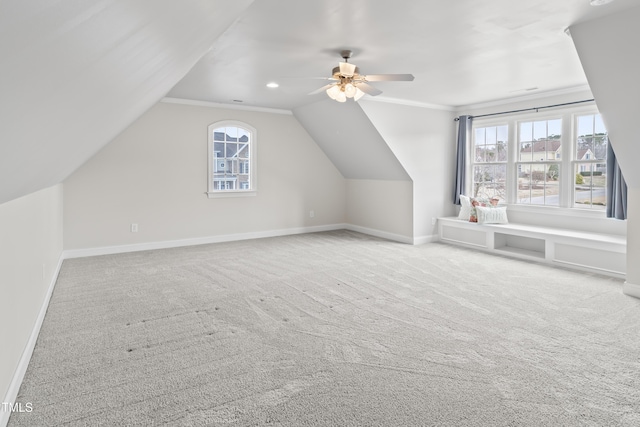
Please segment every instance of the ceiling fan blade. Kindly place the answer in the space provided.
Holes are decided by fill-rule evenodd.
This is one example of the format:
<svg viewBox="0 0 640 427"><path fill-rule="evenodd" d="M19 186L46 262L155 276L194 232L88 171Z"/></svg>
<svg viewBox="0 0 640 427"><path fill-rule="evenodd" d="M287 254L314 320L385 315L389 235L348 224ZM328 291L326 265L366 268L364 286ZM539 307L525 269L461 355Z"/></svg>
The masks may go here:
<svg viewBox="0 0 640 427"><path fill-rule="evenodd" d="M411 74L375 74L373 75L368 75L364 76L365 80L370 82L381 81L413 81L415 77Z"/></svg>
<svg viewBox="0 0 640 427"><path fill-rule="evenodd" d="M334 78L333 77L319 76L305 76L303 77L285 77L282 79L293 80L338 80Z"/></svg>
<svg viewBox="0 0 640 427"><path fill-rule="evenodd" d="M309 93L309 95L314 95L322 92L325 91L331 87L334 86L334 83L331 83Z"/></svg>
<svg viewBox="0 0 640 427"><path fill-rule="evenodd" d="M358 83L356 87L365 93L371 96L376 96L382 93L380 90L366 83L362 82Z"/></svg>
<svg viewBox="0 0 640 427"><path fill-rule="evenodd" d="M325 77L314 76L292 77L288 77L284 76L286 77L279 77L278 80L280 80L288 82L293 82L297 83L302 81L317 80L321 80L330 81L334 82L340 80L333 77Z"/></svg>

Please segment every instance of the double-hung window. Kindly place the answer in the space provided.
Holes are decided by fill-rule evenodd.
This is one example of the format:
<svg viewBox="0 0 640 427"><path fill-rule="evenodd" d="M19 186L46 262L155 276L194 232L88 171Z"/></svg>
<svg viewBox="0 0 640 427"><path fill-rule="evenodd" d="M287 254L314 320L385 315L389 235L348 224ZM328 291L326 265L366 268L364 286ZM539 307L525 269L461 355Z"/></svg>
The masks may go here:
<svg viewBox="0 0 640 427"><path fill-rule="evenodd" d="M217 197L251 195L255 195L256 188L255 153L256 130L244 123L231 121L216 122L208 127L208 189L207 193L209 197Z"/></svg>
<svg viewBox="0 0 640 427"><path fill-rule="evenodd" d="M508 125L495 125L497 126L475 127L473 134L473 144L471 157L472 197L490 199L495 197L504 201L506 198L508 147Z"/></svg>
<svg viewBox="0 0 640 427"><path fill-rule="evenodd" d="M575 174L574 205L582 207L601 207L606 205L606 162L608 138L608 134L601 117L599 114L589 114L576 116L576 124L575 153L573 161L573 169Z"/></svg>
<svg viewBox="0 0 640 427"><path fill-rule="evenodd" d="M498 121L494 119L474 119L472 139L468 153L467 185L469 196L488 199L496 197L503 203L521 206L525 209L540 209L533 206L603 210L606 203L606 156L609 136L599 113L592 107L555 110L543 116L538 113L515 115Z"/></svg>
<svg viewBox="0 0 640 427"><path fill-rule="evenodd" d="M562 118L549 119L551 120L523 121L518 123L518 159L516 164L517 170L517 203L526 204L560 206L560 174L562 154Z"/></svg>

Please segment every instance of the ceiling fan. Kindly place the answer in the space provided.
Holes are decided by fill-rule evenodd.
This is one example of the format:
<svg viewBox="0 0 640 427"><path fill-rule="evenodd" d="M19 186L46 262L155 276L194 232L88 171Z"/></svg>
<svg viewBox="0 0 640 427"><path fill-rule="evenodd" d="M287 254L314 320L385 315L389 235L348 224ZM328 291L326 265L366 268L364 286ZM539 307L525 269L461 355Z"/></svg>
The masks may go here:
<svg viewBox="0 0 640 427"><path fill-rule="evenodd" d="M379 95L383 92L370 85L369 82L384 81L413 81L415 77L411 74L382 74L366 75L360 74L358 67L347 60L352 56L352 51L348 50L344 50L340 53L345 62L339 62L339 66L332 69L332 77L327 79L335 81L310 93L312 95L325 91L329 97L339 102L346 102L347 98L352 98L357 101L366 94L373 96Z"/></svg>

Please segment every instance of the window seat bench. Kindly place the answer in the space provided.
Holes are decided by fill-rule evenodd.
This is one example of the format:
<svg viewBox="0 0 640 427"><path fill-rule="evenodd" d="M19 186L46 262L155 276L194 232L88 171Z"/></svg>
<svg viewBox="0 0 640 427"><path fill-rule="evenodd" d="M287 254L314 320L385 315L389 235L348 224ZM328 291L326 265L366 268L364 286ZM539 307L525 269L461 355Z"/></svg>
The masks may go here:
<svg viewBox="0 0 640 427"><path fill-rule="evenodd" d="M499 254L530 260L555 264L577 269L605 274L616 277L624 278L626 273L626 236L588 232L516 223L502 224L479 224L461 220L455 217L438 218L438 233L440 241L449 243L458 244Z"/></svg>

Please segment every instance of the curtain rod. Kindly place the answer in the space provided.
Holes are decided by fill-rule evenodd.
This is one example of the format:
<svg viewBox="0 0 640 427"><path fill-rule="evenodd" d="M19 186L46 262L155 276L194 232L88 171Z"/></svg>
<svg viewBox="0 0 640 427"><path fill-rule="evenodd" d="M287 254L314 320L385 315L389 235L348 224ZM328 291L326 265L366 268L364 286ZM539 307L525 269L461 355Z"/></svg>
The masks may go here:
<svg viewBox="0 0 640 427"><path fill-rule="evenodd" d="M571 105L589 102L595 101L595 99L587 99L589 100L584 100L552 105L537 107L515 110L494 113L486 114L475 116L469 116L472 118L478 118L498 115L514 113L529 111L537 111L541 109L557 107ZM454 121L459 121L459 118L455 118Z"/></svg>

